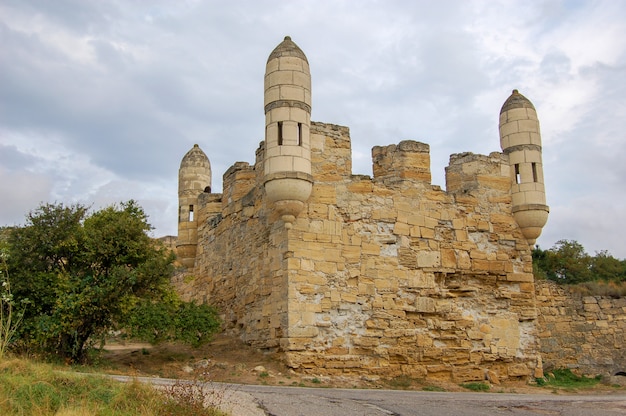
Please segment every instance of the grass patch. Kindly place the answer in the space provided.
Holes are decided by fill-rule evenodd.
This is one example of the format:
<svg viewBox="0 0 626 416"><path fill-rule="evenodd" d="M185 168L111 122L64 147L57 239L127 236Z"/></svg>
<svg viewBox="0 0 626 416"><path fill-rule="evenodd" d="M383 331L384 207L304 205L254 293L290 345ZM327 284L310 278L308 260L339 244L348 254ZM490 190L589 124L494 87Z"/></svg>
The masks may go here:
<svg viewBox="0 0 626 416"><path fill-rule="evenodd" d="M89 415L126 416L136 415L141 416L166 414L170 415L223 416L223 413L212 409L199 409L184 401L169 398L149 386L138 382L122 383L106 378L80 375L62 371L49 364L41 364L19 359L11 359L0 362L0 415L72 415L76 416Z"/></svg>
<svg viewBox="0 0 626 416"><path fill-rule="evenodd" d="M429 386L424 386L421 391L438 392L443 392L447 391L443 388L438 386L428 385Z"/></svg>
<svg viewBox="0 0 626 416"><path fill-rule="evenodd" d="M478 392L487 391L491 388L488 384L480 382L472 382L468 383L464 383L459 385L464 388L469 390Z"/></svg>
<svg viewBox="0 0 626 416"><path fill-rule="evenodd" d="M537 378L536 381L538 386L554 387L569 389L590 388L595 386L601 380L601 376L597 376L593 378L575 375L570 369L556 369L548 373L549 374L544 378Z"/></svg>
<svg viewBox="0 0 626 416"><path fill-rule="evenodd" d="M391 379L385 380L386 384L387 384L391 387L397 389L407 389L411 387L413 383L413 379L410 377L406 375L401 375L395 377Z"/></svg>

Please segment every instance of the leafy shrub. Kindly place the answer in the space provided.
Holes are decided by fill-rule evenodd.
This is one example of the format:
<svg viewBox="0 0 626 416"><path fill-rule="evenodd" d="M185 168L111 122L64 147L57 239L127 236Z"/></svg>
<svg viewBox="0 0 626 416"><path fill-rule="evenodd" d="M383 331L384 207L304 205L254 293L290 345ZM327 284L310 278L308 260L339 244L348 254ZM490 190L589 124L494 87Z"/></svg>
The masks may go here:
<svg viewBox="0 0 626 416"><path fill-rule="evenodd" d="M156 302L144 300L131 309L122 322L122 326L127 328L129 337L145 340L151 343L157 343L165 341L181 341L196 347L206 343L220 329L220 320L216 309L205 304L199 305L192 302L182 302L178 301L166 302Z"/></svg>

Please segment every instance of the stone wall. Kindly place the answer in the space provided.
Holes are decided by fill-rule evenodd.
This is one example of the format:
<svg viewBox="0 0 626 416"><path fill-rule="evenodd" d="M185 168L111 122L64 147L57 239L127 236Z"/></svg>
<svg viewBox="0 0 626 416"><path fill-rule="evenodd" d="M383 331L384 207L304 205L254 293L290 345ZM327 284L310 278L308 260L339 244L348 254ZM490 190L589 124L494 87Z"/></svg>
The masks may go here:
<svg viewBox="0 0 626 416"><path fill-rule="evenodd" d="M176 278L182 297L215 304L224 315L226 327L251 345L279 353L292 368L326 374L376 374L389 377L402 374L460 381L515 378L540 376L542 371L536 335L535 291L529 246L511 214L510 169L506 156L496 152L488 156L466 153L452 156L446 171L447 192L430 183L429 145L412 141L372 149L374 177L351 174L351 148L348 128L313 122L311 130L312 175L315 180L311 197L291 229L286 229L270 205L266 204L262 182L264 144L259 147L254 167L239 161L224 174L224 194L202 194L199 199L197 255L194 270Z"/></svg>
<svg viewBox="0 0 626 416"><path fill-rule="evenodd" d="M619 371L626 371L626 298L615 299L595 296L582 296L572 292L567 288L548 281L537 281L537 298L540 350L545 370L556 368L568 368L575 369L584 374L594 376L599 374L612 375Z"/></svg>
<svg viewBox="0 0 626 416"><path fill-rule="evenodd" d="M183 299L211 303L221 312L226 328L238 334L246 342L261 349L276 349L286 327L288 289L286 267L286 233L277 228L275 212L267 209L261 184L263 168L261 156L253 167L244 162L237 162L223 176L224 194L202 194L199 199L199 238L194 271L176 277L175 284ZM258 152L263 152L262 144Z"/></svg>
<svg viewBox="0 0 626 416"><path fill-rule="evenodd" d="M212 303L221 311L226 329L257 348L278 353L293 369L318 374L371 374L389 377L400 375L460 381L540 377L546 369L568 367L592 375L626 371L626 299L582 297L550 282L534 282L530 247L511 212L511 169L507 155L496 152L487 156L464 153L452 155L446 171L446 190L431 184L429 145L413 141L372 148L373 177L351 174L351 146L348 128L324 123L311 123L312 194L291 228L286 228L273 206L267 202L263 184L264 142L257 148L255 165L237 161L223 176L224 194L203 193L198 197L197 222L198 243L193 267L175 277L174 283L184 299Z"/></svg>
<svg viewBox="0 0 626 416"><path fill-rule="evenodd" d="M350 372L387 375L408 374L412 376L460 380L483 380L487 371L500 378L532 376L541 370L536 353L534 291L529 249L510 212L510 172L504 157L498 153L488 156L465 154L453 156L447 172L448 193L430 184L430 161L427 144L406 141L399 144L373 148L374 178L348 175L350 171L336 170L334 160L332 174L325 170L327 165L315 165L313 175L316 180L306 213L299 217L289 237L290 267L289 335L282 345L288 362L293 367L331 373ZM349 166L349 137L326 125L316 125L313 156L342 154L346 161L340 166Z"/></svg>

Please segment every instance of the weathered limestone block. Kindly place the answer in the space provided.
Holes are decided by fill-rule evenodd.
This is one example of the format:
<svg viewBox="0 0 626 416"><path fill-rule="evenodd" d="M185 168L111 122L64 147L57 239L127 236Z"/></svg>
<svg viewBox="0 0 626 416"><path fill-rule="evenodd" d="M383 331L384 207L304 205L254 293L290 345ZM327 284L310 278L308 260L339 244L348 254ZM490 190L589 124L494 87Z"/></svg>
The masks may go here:
<svg viewBox="0 0 626 416"><path fill-rule="evenodd" d="M537 318L530 249L512 217L507 159L499 156L460 155L447 170L448 191L430 184L429 146L411 141L373 149L374 178L351 174L350 143L348 128L318 123L311 123L311 170L314 180L312 193L291 229L285 229L266 200L261 186L265 146L258 147L255 166L235 165L225 178L225 195L208 194L206 216L188 231L197 233L198 245L192 281L176 283L186 297L215 304L225 316L225 327L253 346L278 352L292 368L317 374L375 374L387 377L400 374L467 381L485 379L485 371L496 372L499 380L529 374L536 369L538 348L532 328ZM618 319L605 317L593 330L606 331ZM562 316L557 304L545 307L553 317ZM554 327L540 332L547 335L563 328ZM509 369L502 361L525 367ZM607 314L605 304L595 303L601 312ZM553 295L547 290L544 299Z"/></svg>
<svg viewBox="0 0 626 416"><path fill-rule="evenodd" d="M396 145L392 145L384 147L377 146L372 149L372 153L374 178L385 179L393 178L414 180L430 184L431 179L430 170L430 165L429 146L423 143L412 141L403 141Z"/></svg>
<svg viewBox="0 0 626 416"><path fill-rule="evenodd" d="M420 297L416 298L415 303L416 312L427 313L434 313L436 310L436 305L435 300L429 297Z"/></svg>
<svg viewBox="0 0 626 416"><path fill-rule="evenodd" d="M539 309L538 320L539 328L538 335L541 347L542 360L548 368L575 368L584 374L591 375L603 374L608 375L617 372L626 357L624 330L619 324L626 318L626 314L617 305L625 300L596 297L585 297L569 292L567 288L545 281L537 281L537 292L544 296L538 297Z"/></svg>

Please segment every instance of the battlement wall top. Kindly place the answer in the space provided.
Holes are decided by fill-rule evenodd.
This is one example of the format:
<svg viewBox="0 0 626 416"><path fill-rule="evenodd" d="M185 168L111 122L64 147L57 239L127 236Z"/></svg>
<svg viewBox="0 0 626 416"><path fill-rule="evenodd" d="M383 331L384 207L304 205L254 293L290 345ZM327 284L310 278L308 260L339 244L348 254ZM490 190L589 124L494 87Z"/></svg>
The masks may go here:
<svg viewBox="0 0 626 416"><path fill-rule="evenodd" d="M323 134L327 136L337 140L340 142L350 142L349 128L345 126L338 125L329 123L317 122L313 121L311 124L311 130L319 134Z"/></svg>
<svg viewBox="0 0 626 416"><path fill-rule="evenodd" d="M352 172L352 160L350 135L348 127L331 124L312 122L311 127L311 152L312 174L315 181L325 182L346 180L349 179Z"/></svg>
<svg viewBox="0 0 626 416"><path fill-rule="evenodd" d="M237 172L244 170L249 170L254 168L250 166L248 162L243 162L239 161L241 162L236 162L227 169L223 176L223 180L226 181L226 179Z"/></svg>
<svg viewBox="0 0 626 416"><path fill-rule="evenodd" d="M482 188L487 188L508 194L510 191L510 168L507 155L497 152L492 152L489 156L467 152L450 155L450 164L446 168L446 190L453 193L462 192L466 193L470 191Z"/></svg>
<svg viewBox="0 0 626 416"><path fill-rule="evenodd" d="M206 204L208 203L221 202L223 195L224 194L218 193L211 193L203 192L205 193L201 193L198 197L198 201L200 205Z"/></svg>
<svg viewBox="0 0 626 416"><path fill-rule="evenodd" d="M403 180L407 179L417 181L430 185L431 181L429 145L420 142L409 140L405 140L396 145L394 144L386 146L376 146L372 148L372 155L374 179L399 179Z"/></svg>

